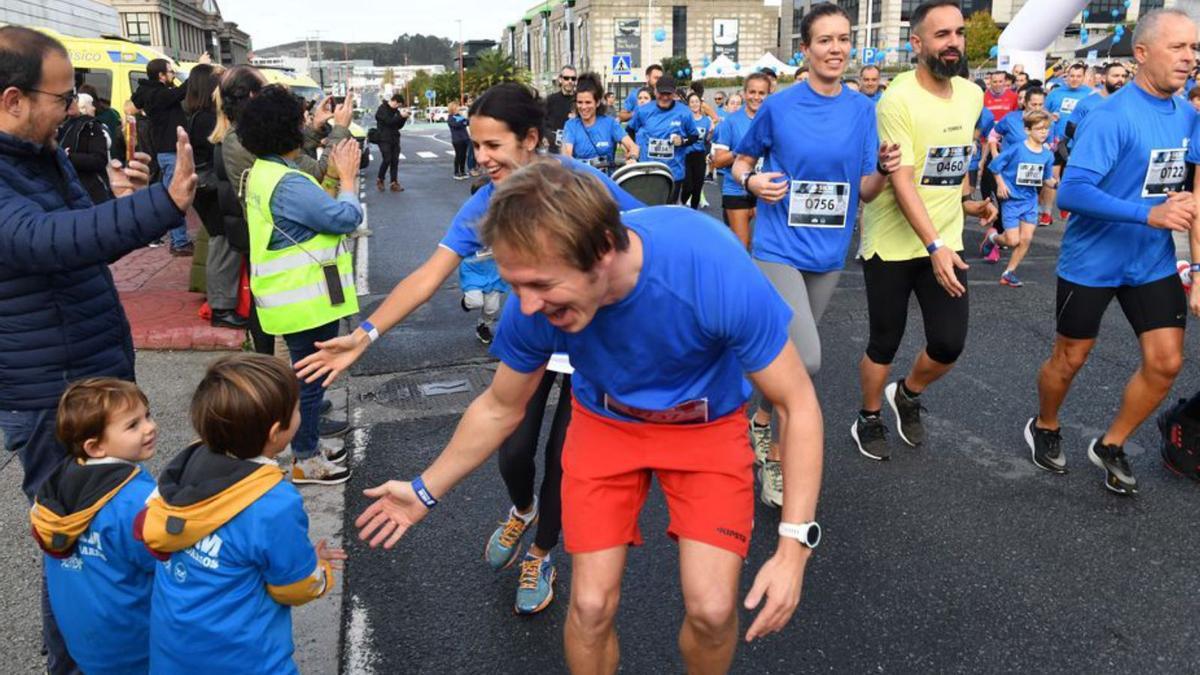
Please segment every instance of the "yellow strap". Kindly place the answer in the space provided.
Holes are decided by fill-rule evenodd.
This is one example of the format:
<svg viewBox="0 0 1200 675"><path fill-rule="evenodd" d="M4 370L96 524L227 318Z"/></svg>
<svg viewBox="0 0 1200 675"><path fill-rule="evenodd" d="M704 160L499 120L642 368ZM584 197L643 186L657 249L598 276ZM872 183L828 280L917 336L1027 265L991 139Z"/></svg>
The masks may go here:
<svg viewBox="0 0 1200 675"><path fill-rule="evenodd" d="M78 538L87 530L95 516L130 480L140 472L140 468L135 467L128 477L86 509L67 515L58 514L36 501L31 509L31 524L44 549L58 553L70 550Z"/></svg>

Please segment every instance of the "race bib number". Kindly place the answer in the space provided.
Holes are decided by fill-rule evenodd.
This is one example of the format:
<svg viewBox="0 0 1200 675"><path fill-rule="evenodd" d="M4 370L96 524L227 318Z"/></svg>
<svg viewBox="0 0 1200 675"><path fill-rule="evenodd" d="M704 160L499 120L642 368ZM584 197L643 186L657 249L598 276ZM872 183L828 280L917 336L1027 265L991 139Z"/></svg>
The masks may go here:
<svg viewBox="0 0 1200 675"><path fill-rule="evenodd" d="M1162 196L1172 192L1179 192L1185 188L1186 166L1185 160L1186 154L1186 148L1175 148L1171 149L1153 149L1150 153L1148 166L1142 190L1142 198Z"/></svg>
<svg viewBox="0 0 1200 675"><path fill-rule="evenodd" d="M965 177L972 148L969 144L962 146L944 146L930 147L928 150L920 185L936 187L960 187Z"/></svg>
<svg viewBox="0 0 1200 675"><path fill-rule="evenodd" d="M555 132L554 142L556 146L561 146L563 141L563 129L557 129Z"/></svg>
<svg viewBox="0 0 1200 675"><path fill-rule="evenodd" d="M1061 103L1060 108L1060 113L1065 114L1071 114L1075 108L1079 100L1075 98L1064 98Z"/></svg>
<svg viewBox="0 0 1200 675"><path fill-rule="evenodd" d="M673 144L670 138L650 138L648 141L648 156L653 159L664 160L669 160L673 158L675 149Z"/></svg>
<svg viewBox="0 0 1200 675"><path fill-rule="evenodd" d="M605 394L604 399L605 410L639 421L657 424L695 424L709 422L707 398L697 399L684 402L665 410L646 410L626 405Z"/></svg>
<svg viewBox="0 0 1200 675"><path fill-rule="evenodd" d="M1044 175L1044 165L1037 163L1019 163L1017 167L1016 182L1017 186L1036 187L1042 187Z"/></svg>
<svg viewBox="0 0 1200 675"><path fill-rule="evenodd" d="M789 215L789 226L794 227L809 227L840 228L845 225L849 204L850 186L846 183L792 180L790 186Z"/></svg>

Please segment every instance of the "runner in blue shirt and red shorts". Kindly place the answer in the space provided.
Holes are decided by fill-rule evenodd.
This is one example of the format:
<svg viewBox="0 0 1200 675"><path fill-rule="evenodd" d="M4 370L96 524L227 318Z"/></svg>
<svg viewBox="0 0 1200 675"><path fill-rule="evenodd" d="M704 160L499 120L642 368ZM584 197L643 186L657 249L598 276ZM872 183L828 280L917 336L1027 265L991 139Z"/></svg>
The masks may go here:
<svg viewBox="0 0 1200 675"><path fill-rule="evenodd" d="M668 534L678 542L686 618L678 638L688 672L724 672L730 666L738 640L738 580L749 546L754 514L753 456L745 429L745 405L753 383L781 409L786 497L776 552L760 569L744 604L752 610L767 600L744 637L750 641L785 627L798 602L804 567L820 537L815 515L822 461L822 423L814 390L787 332L791 311L724 226L700 212L668 206L621 212L597 179L553 161L535 162L507 178L494 195L482 231L516 297L507 304L492 352L502 361L489 388L470 405L445 451L411 482L391 481L365 492L376 500L355 521L369 545L390 547L491 454L518 422L552 354L564 348L576 371L574 412L563 453L563 525L565 546L572 555L572 586L565 630L566 666L575 672L616 672L619 660L615 623L626 556L642 539L637 520L654 477L662 487L670 515Z"/></svg>

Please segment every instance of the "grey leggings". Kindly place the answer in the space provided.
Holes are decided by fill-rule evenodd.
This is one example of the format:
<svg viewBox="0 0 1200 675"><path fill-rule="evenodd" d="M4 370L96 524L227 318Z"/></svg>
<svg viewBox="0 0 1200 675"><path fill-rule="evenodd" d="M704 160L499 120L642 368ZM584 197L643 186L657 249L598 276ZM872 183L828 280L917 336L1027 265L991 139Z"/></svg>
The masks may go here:
<svg viewBox="0 0 1200 675"><path fill-rule="evenodd" d="M812 375L819 371L821 364L821 346L817 325L827 308L840 276L840 270L823 273L812 273L798 270L790 266L756 259L756 264L792 309L793 317L789 325L789 336L796 347L809 374ZM759 409L772 415L772 433L778 441L779 425L771 403L759 393L756 397Z"/></svg>

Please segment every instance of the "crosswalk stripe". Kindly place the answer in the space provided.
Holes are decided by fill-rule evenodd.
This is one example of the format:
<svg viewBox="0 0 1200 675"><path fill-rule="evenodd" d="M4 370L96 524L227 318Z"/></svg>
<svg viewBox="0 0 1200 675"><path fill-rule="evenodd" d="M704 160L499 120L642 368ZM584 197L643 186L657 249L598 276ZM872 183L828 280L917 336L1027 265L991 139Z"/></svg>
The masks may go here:
<svg viewBox="0 0 1200 675"><path fill-rule="evenodd" d="M427 159L432 159L437 157L436 153L431 152L427 151L418 151L417 154L419 157Z"/></svg>
<svg viewBox="0 0 1200 675"><path fill-rule="evenodd" d="M445 151L445 154L449 156L454 156L455 154L456 153L452 150L449 150Z"/></svg>
<svg viewBox="0 0 1200 675"><path fill-rule="evenodd" d="M401 160L405 160L406 158L406 156L402 153L399 154L399 159Z"/></svg>

